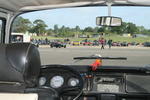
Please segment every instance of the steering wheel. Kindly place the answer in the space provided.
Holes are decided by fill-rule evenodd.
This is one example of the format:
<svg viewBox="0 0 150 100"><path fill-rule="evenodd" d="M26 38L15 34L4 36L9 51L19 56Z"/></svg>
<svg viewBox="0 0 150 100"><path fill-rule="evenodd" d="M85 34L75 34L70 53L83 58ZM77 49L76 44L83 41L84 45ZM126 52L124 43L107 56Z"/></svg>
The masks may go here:
<svg viewBox="0 0 150 100"><path fill-rule="evenodd" d="M63 94L72 92L76 92L75 95L76 95L74 99L72 100L76 100L82 93L83 88L84 84L83 79L79 72L72 68L68 66L61 65L57 65L51 66L53 65L47 65L47 66L42 68L42 73L44 74L45 72L49 74L46 76L50 76L48 78L50 81L49 80L48 84L53 82L51 82L51 81L53 78L55 76L57 77L62 75L62 76L64 79L64 83L61 87L57 88L55 88L51 86L49 87L51 88L55 91L57 92L59 99L63 96ZM73 78L71 79L76 78L74 79L78 80L78 84L74 86L72 86L70 85L69 87L68 83L70 78ZM55 80L58 81L60 80ZM45 86L48 87L50 86Z"/></svg>

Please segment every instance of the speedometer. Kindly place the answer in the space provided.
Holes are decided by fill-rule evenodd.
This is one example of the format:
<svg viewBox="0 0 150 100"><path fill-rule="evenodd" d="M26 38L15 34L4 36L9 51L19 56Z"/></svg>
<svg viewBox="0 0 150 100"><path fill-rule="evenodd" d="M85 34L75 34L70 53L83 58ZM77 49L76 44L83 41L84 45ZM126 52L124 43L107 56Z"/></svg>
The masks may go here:
<svg viewBox="0 0 150 100"><path fill-rule="evenodd" d="M50 86L53 88L60 88L64 83L64 78L61 76L56 76L52 77L52 79L50 81Z"/></svg>

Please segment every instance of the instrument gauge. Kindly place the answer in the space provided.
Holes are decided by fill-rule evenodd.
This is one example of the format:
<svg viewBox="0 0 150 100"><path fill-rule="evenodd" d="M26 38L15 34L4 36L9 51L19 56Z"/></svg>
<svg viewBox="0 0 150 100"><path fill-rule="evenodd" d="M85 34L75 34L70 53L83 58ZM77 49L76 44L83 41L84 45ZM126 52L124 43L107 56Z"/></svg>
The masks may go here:
<svg viewBox="0 0 150 100"><path fill-rule="evenodd" d="M39 85L41 86L45 85L46 81L46 78L44 77L40 77L39 80Z"/></svg>
<svg viewBox="0 0 150 100"><path fill-rule="evenodd" d="M70 78L68 81L68 85L74 87L78 85L79 83L79 79L75 78Z"/></svg>
<svg viewBox="0 0 150 100"><path fill-rule="evenodd" d="M64 78L61 76L55 76L51 78L50 82L50 86L53 88L60 88L64 83Z"/></svg>

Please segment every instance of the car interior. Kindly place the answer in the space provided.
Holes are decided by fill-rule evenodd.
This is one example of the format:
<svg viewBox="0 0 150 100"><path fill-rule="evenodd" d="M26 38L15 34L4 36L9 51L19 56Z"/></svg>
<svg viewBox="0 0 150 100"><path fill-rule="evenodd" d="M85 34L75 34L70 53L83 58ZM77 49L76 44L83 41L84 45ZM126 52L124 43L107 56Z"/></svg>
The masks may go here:
<svg viewBox="0 0 150 100"><path fill-rule="evenodd" d="M34 45L30 43L10 43L10 38L11 26L14 19L19 15L23 13L31 12L40 10L62 8L75 7L98 6L106 6L111 7L111 5L116 6L150 6L150 0L88 0L29 0L0 0L0 17L1 20L0 25L1 25L0 42L0 100L150 100L150 67L142 67L120 66L107 66L97 67L97 65L95 70L89 65L65 65L55 64L42 65L40 56L38 48ZM108 10L108 16L102 16L96 18L96 24L102 26L121 26L122 21L119 17L109 16L111 10ZM108 59L125 60L128 58L120 57L102 57L97 55L90 57L75 57L74 59L80 60L87 59Z"/></svg>

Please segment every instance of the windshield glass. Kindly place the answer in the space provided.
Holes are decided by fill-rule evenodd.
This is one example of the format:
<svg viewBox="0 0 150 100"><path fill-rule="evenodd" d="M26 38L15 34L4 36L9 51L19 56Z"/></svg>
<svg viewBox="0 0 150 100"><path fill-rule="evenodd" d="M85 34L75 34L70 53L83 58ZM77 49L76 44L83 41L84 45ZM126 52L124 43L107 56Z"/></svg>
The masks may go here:
<svg viewBox="0 0 150 100"><path fill-rule="evenodd" d="M69 64L78 65L88 65L92 64L93 60L73 60L74 57L89 57L93 56L110 57L127 57L127 60L103 60L101 65L125 66L144 66L150 63L149 61L150 57L149 49L150 43L150 18L149 20L150 15L149 10L150 12L150 7L112 7L112 16L121 17L123 22L121 26L117 27L96 26L96 17L101 16L108 16L107 7L79 7L77 8L65 8L39 11L27 13L21 15L16 18L13 24L11 38L12 42L19 41L26 42L30 42L34 44L39 47L39 51L41 56L41 60L43 65L48 64L64 64L71 65ZM21 35L21 38L17 37Z"/></svg>

